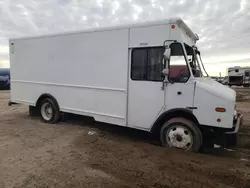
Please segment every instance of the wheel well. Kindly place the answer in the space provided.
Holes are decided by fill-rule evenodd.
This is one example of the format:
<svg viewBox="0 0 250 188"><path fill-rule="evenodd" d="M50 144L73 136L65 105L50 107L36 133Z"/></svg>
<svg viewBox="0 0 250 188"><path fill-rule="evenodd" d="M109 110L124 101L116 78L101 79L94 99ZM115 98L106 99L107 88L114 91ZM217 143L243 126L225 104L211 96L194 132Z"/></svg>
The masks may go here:
<svg viewBox="0 0 250 188"><path fill-rule="evenodd" d="M40 104L44 99L49 98L53 100L56 104L59 110L59 106L57 100L54 98L56 97L54 97L50 94L45 93L47 94L42 94L38 99L36 103L36 107L38 108Z"/></svg>
<svg viewBox="0 0 250 188"><path fill-rule="evenodd" d="M187 109L172 109L172 110L164 112L165 113L161 114L152 127L150 131L150 132L154 134L158 134L163 124L167 121L172 118L178 117L182 117L192 121L198 124L199 126L199 123L195 116L193 115L192 111L191 111Z"/></svg>

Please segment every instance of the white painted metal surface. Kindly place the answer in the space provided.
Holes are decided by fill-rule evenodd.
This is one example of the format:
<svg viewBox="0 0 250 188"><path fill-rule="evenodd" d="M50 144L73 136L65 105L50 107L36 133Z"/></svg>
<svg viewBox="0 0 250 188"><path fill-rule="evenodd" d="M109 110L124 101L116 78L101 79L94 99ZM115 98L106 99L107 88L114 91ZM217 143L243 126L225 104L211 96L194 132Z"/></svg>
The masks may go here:
<svg viewBox="0 0 250 188"><path fill-rule="evenodd" d="M171 19L170 20L156 21L117 27L111 27L74 32L24 38L10 39L11 94L11 101L34 106L40 96L44 93L49 93L57 99L61 111L91 116L98 121L141 129L149 131L152 126L158 117L166 111L177 108L188 109L188 107L197 107L197 109L192 110L200 124L227 128L231 128L235 102L235 93L234 91L205 78L195 78L192 74L186 83L168 83L162 90L162 82L150 81L136 81L131 79L131 50L134 48L163 46L164 40L175 40L180 43L193 46L198 38L185 24L181 19ZM218 114L215 110L216 107L225 107L228 113ZM221 123L216 122L218 117L222 119Z"/></svg>
<svg viewBox="0 0 250 188"><path fill-rule="evenodd" d="M195 82L191 80L190 80L186 83L180 83L168 84L166 88L166 110L170 110L176 108L180 108L193 107L193 103L194 97L195 88L194 86Z"/></svg>
<svg viewBox="0 0 250 188"><path fill-rule="evenodd" d="M70 35L40 38L24 39L14 40L14 53L11 53L11 73L12 79L11 100L19 102L26 102L34 105L41 94L48 93L55 97L59 104L61 111L93 116L98 121L102 121L122 125L126 125L126 101L128 58L128 41L129 34L127 28L122 30L118 30Z"/></svg>
<svg viewBox="0 0 250 188"><path fill-rule="evenodd" d="M194 114L197 118L200 123L204 125L212 125L216 127L227 128L231 128L233 120L235 107L236 93L235 91L215 81L210 78L205 79L205 78L201 79L197 79L195 89L194 106L197 107L197 110L194 110ZM225 113L217 112L214 110L218 107L227 109ZM218 118L222 120L219 122L217 121Z"/></svg>
<svg viewBox="0 0 250 188"><path fill-rule="evenodd" d="M129 91L128 112L128 125L131 127L136 127L140 129L146 130L150 129L149 128L154 122L163 110L165 103L165 96L164 98L165 93L164 90L161 90L162 83L160 82L137 81L130 80L129 83ZM146 92L145 88L147 88Z"/></svg>

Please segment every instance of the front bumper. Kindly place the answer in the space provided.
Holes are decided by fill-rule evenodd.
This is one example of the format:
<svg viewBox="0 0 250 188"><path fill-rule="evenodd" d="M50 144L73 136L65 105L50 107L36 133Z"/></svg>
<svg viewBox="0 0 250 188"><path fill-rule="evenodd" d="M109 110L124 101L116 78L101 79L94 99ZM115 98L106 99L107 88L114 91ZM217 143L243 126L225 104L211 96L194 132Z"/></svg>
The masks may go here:
<svg viewBox="0 0 250 188"><path fill-rule="evenodd" d="M234 122L232 130L229 131L224 134L237 134L241 125L243 124L243 115L239 113L237 113L237 118Z"/></svg>
<svg viewBox="0 0 250 188"><path fill-rule="evenodd" d="M207 130L206 134L206 140L205 138L204 143L211 145L212 144L216 144L221 145L221 146L226 148L235 147L237 146L238 134L240 127L243 123L243 115L239 113L236 113L236 117L233 122L233 127L229 129L213 129L213 131L208 131L211 129L205 129Z"/></svg>
<svg viewBox="0 0 250 188"><path fill-rule="evenodd" d="M238 132L240 127L243 123L243 115L239 113L237 113L237 117L234 121L233 126L233 128L224 133L224 134L221 138L220 140L219 138L219 142L218 144L226 148L228 148L233 147L233 148L237 146L238 138Z"/></svg>

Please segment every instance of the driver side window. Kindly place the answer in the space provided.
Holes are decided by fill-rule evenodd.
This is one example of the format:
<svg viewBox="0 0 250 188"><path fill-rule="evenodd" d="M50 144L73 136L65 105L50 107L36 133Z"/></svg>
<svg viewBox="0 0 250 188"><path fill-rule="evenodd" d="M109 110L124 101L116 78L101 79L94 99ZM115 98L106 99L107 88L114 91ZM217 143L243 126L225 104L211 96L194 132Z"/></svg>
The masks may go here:
<svg viewBox="0 0 250 188"><path fill-rule="evenodd" d="M190 76L190 74L185 58L183 49L181 44L179 43L173 43L170 45L171 51L171 55L169 65L169 72L168 79L171 81L179 83L183 83L187 82Z"/></svg>

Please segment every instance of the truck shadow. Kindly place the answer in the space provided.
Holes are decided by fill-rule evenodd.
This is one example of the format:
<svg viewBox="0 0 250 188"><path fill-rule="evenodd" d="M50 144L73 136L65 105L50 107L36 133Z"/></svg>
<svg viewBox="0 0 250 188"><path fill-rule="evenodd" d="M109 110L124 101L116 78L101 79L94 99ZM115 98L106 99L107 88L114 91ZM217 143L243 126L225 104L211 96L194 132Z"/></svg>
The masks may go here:
<svg viewBox="0 0 250 188"><path fill-rule="evenodd" d="M96 122L93 118L89 117L71 114L67 114L63 117L62 121L66 123L67 124L71 124L80 126L85 127L91 130L96 130L102 134L106 135L107 134L111 135L117 138L122 138L120 137L134 141L138 141L143 142L160 147L161 147L161 145L158 139L150 133L148 132L135 129L131 128L108 124L106 123ZM237 158L242 158L242 152L238 151L237 148L229 149L230 148L225 148L215 145L214 147L210 147L202 148L200 152L202 154L216 156L222 157ZM250 157L250 150L248 153L247 151L247 158ZM245 155L246 153L244 153L244 157Z"/></svg>
<svg viewBox="0 0 250 188"><path fill-rule="evenodd" d="M112 136L119 137L123 137L127 139L147 142L155 145L160 146L159 142L153 138L153 135L148 132L135 129L127 127L124 127L116 125L99 122L95 121L94 119L90 117L72 114L67 114L63 117L62 121L70 124L77 125L88 128L89 129L95 129L99 132L100 132L104 134L111 134Z"/></svg>

